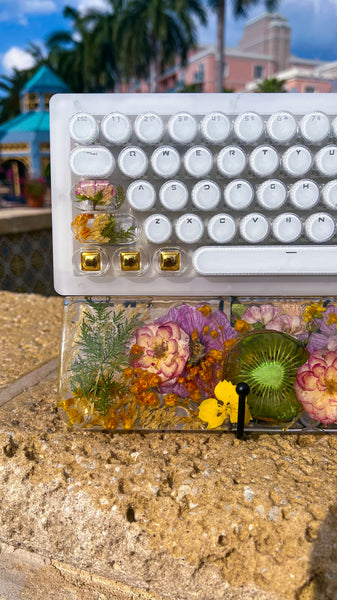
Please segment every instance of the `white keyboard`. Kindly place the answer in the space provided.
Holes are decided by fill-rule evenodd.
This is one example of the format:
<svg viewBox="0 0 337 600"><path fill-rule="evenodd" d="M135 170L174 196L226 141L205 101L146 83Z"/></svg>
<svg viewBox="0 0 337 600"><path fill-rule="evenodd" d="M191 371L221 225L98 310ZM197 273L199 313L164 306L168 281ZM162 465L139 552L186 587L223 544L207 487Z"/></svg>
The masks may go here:
<svg viewBox="0 0 337 600"><path fill-rule="evenodd" d="M55 290L63 295L175 296L256 295L295 295L336 294L337 256L337 94L62 94L53 97L50 104L52 193Z"/></svg>

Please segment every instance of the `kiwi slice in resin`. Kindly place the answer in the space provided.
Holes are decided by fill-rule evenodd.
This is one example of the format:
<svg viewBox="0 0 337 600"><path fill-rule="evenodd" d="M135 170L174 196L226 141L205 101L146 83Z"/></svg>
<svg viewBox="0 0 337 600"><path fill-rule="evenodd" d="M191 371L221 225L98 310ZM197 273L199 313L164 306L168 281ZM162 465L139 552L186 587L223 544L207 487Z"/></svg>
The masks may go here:
<svg viewBox="0 0 337 600"><path fill-rule="evenodd" d="M297 369L308 360L309 353L301 342L284 333L272 330L259 330L242 336L232 345L227 354L224 362L223 379L230 380L234 385L244 381L249 385L250 391L247 400L253 418L267 421L284 422L293 420L302 408L297 399L294 387Z"/></svg>

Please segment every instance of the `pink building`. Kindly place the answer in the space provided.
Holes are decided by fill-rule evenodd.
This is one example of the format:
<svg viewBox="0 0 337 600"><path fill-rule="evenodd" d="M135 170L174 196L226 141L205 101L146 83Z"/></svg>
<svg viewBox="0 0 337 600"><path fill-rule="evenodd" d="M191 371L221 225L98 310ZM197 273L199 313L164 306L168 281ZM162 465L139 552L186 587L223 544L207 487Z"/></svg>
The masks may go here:
<svg viewBox="0 0 337 600"><path fill-rule="evenodd" d="M290 54L291 29L286 18L279 13L265 13L249 21L243 31L243 36L237 48L225 48L224 87L229 90L238 91L254 91L258 82L266 78L276 77L285 81L285 89L290 92L333 92L337 86L337 61L328 63L294 56ZM215 91L215 45L203 45L190 52L187 65L182 68L178 59L173 67L168 68L161 76L158 81L158 92L180 91L187 86L192 86L193 90L207 93ZM133 81L122 90L132 92L149 92L149 82L143 81Z"/></svg>

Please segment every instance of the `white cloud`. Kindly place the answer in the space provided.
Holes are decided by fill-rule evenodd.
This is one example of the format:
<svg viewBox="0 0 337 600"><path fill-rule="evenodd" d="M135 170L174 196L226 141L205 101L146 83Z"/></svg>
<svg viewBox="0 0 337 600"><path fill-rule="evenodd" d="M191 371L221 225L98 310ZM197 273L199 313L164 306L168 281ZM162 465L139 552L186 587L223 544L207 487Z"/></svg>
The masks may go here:
<svg viewBox="0 0 337 600"><path fill-rule="evenodd" d="M14 11L13 9L13 4L12 0L0 0L2 5L0 13L0 21L14 21L27 26L27 17L34 15L48 15L57 12L59 8L54 0L17 0Z"/></svg>
<svg viewBox="0 0 337 600"><path fill-rule="evenodd" d="M21 12L25 14L50 14L58 11L57 3L52 0L20 0L19 5Z"/></svg>
<svg viewBox="0 0 337 600"><path fill-rule="evenodd" d="M109 10L109 5L107 1L105 0L77 0L77 9L81 14L85 14L87 12L91 10L104 11Z"/></svg>
<svg viewBox="0 0 337 600"><path fill-rule="evenodd" d="M34 66L34 58L27 52L18 47L13 46L3 55L2 60L2 65L6 72L9 73L15 68L18 70L22 70L30 68Z"/></svg>

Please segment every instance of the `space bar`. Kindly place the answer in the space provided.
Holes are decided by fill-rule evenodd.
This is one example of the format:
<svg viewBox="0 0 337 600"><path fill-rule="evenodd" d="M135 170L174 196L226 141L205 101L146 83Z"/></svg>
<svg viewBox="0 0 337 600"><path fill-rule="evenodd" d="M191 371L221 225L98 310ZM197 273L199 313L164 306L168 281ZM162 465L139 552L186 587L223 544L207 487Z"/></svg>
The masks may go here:
<svg viewBox="0 0 337 600"><path fill-rule="evenodd" d="M231 275L325 275L337 275L337 246L204 246L196 250L193 255L193 266L196 272L202 275L226 276Z"/></svg>

